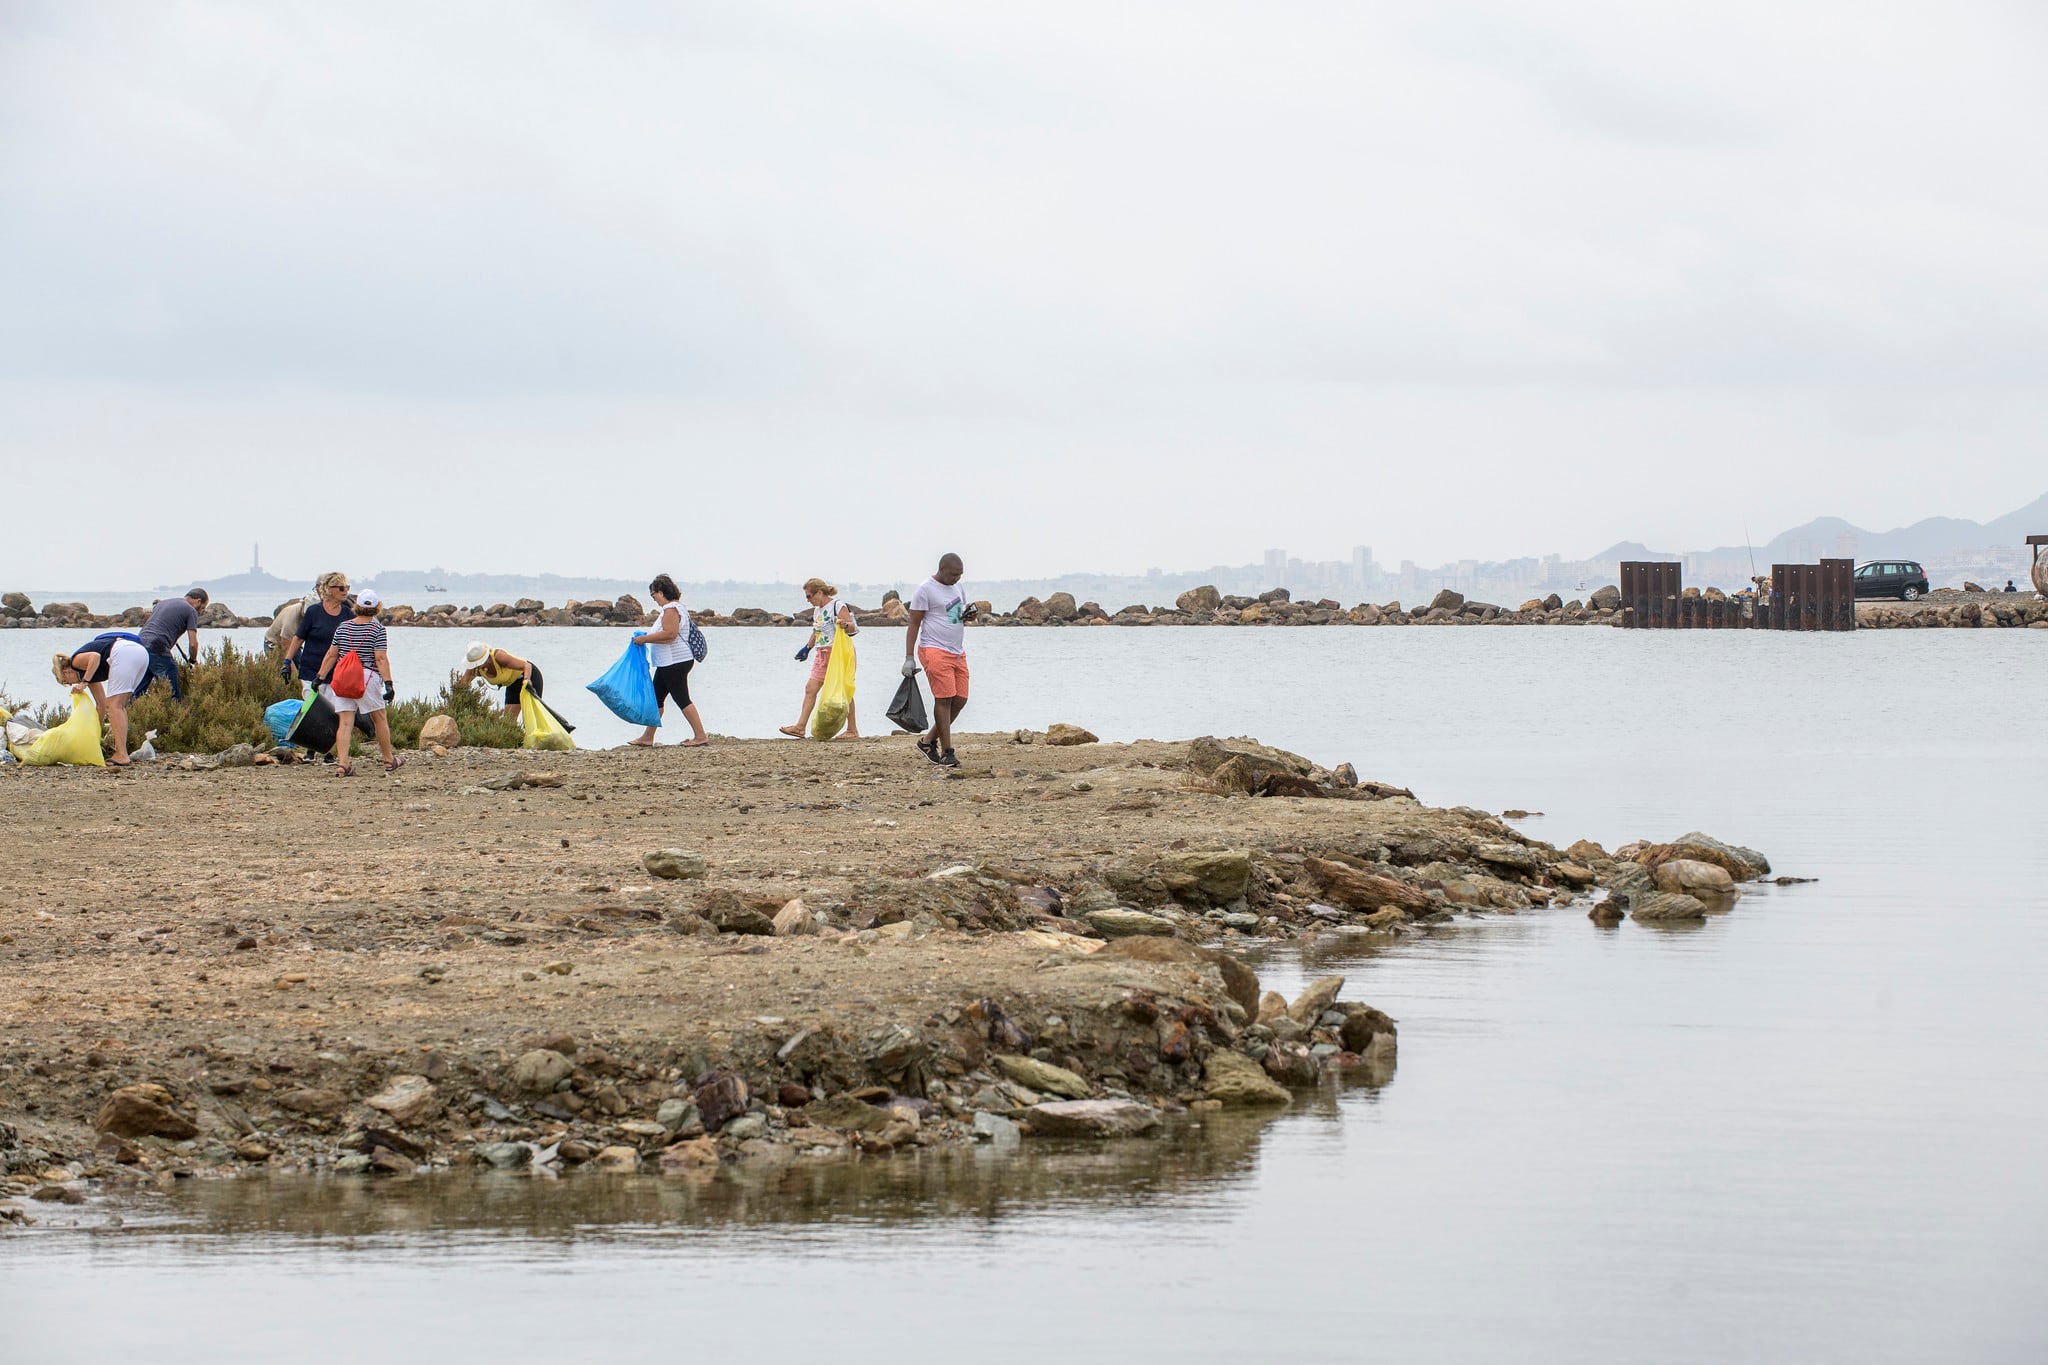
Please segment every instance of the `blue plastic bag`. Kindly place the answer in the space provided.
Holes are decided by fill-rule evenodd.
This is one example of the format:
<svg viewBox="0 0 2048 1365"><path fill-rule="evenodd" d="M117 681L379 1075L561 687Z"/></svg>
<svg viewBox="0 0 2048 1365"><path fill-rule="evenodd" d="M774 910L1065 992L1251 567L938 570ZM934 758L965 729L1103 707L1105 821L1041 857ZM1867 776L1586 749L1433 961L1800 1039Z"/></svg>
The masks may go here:
<svg viewBox="0 0 2048 1365"><path fill-rule="evenodd" d="M627 723L644 726L656 726L659 722L659 710L655 696L651 670L643 644L631 643L613 666L601 677L587 686L614 714Z"/></svg>
<svg viewBox="0 0 2048 1365"><path fill-rule="evenodd" d="M293 698L272 704L264 712L264 722L276 745L283 745L290 734L304 704L303 699Z"/></svg>

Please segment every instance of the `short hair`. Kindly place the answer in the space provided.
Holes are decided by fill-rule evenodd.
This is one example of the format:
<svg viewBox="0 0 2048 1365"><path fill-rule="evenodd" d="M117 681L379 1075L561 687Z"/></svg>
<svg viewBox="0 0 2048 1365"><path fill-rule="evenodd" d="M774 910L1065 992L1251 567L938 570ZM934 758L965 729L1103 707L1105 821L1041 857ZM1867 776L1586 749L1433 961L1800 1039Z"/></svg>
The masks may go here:
<svg viewBox="0 0 2048 1365"><path fill-rule="evenodd" d="M339 571L332 571L321 575L316 581L316 590L322 592L331 587L346 587L348 582L347 575Z"/></svg>
<svg viewBox="0 0 2048 1365"><path fill-rule="evenodd" d="M649 593L663 596L670 604L680 600L680 593L675 582L669 574L656 575L649 585Z"/></svg>
<svg viewBox="0 0 2048 1365"><path fill-rule="evenodd" d="M941 556L938 566L941 570L950 567L964 569L964 564L958 553L948 552Z"/></svg>
<svg viewBox="0 0 2048 1365"><path fill-rule="evenodd" d="M185 594L186 599L196 601L201 607L210 603L210 595L204 588L194 587Z"/></svg>
<svg viewBox="0 0 2048 1365"><path fill-rule="evenodd" d="M814 592L822 592L826 595L836 597L839 591L837 587L828 583L821 578L811 577L802 586L803 593L807 596Z"/></svg>

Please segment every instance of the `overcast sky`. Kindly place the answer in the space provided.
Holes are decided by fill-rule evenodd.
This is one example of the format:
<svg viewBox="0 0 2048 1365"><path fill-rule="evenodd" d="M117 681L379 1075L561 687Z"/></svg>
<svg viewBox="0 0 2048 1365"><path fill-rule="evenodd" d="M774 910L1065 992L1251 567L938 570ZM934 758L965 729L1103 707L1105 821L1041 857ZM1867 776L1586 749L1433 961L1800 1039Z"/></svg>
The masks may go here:
<svg viewBox="0 0 2048 1365"><path fill-rule="evenodd" d="M1937 513L1989 519L2048 490L2048 193L2039 141L2048 124L2048 8L2037 4L1709 3L1093 3L205 4L0 3L0 587L144 585L240 569L255 538L279 573L414 567L715 578L910 578L952 548L982 577L1247 562L1271 545L1319 559L1370 543L1383 563L1594 550L1626 536L1674 550L1758 538L1822 512L1880 529Z"/></svg>

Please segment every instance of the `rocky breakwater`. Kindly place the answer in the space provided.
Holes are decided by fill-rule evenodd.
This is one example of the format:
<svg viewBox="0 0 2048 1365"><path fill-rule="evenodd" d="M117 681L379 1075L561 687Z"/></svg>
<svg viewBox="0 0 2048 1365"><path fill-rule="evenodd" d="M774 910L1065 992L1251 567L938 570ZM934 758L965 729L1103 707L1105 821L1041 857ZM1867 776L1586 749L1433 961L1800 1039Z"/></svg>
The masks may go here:
<svg viewBox="0 0 2048 1365"><path fill-rule="evenodd" d="M1856 617L1858 629L1920 629L1933 628L1966 629L2025 628L2048 629L2048 602L2034 594L1938 589L1915 602L1865 601L1857 603Z"/></svg>
<svg viewBox="0 0 2048 1365"><path fill-rule="evenodd" d="M100 843L68 836L104 817L104 779L54 769L0 784L23 894L0 906L0 1122L8 1125L0 1158L16 1212L134 1180L293 1168L399 1176L446 1167L708 1173L724 1165L872 1157L948 1144L1129 1137L1175 1140L1187 1115L1216 1104L1281 1111L1308 1086L1384 1080L1395 1059L1397 1023L1327 978L1289 1001L1265 990L1247 959L1290 941L1351 935L1386 946L1456 920L1627 898L1647 924L1657 894L1699 900L1717 865L1734 881L1768 870L1747 852L1694 835L1666 844L1558 849L1484 810L1428 808L1404 789L1242 738L1102 745L1074 726L1059 734L958 735L961 769L935 770L892 741L821 747L734 740L704 751L559 753L539 783L519 755L464 748L422 757L387 782L343 784L297 766L138 772L123 780L124 837ZM302 859L338 822L379 830L344 875Z"/></svg>

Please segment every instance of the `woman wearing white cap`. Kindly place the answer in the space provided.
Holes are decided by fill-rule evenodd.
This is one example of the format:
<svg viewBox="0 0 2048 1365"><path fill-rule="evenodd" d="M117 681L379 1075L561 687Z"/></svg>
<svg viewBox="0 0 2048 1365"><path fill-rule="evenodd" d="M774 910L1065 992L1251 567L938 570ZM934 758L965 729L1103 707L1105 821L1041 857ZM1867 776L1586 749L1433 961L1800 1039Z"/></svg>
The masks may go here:
<svg viewBox="0 0 2048 1365"><path fill-rule="evenodd" d="M537 699L544 697L544 676L538 666L507 651L472 641L465 654L465 668L458 676L458 684L465 685L479 677L489 685L504 688L504 717L517 718L520 713L520 699L523 691L530 689Z"/></svg>
<svg viewBox="0 0 2048 1365"><path fill-rule="evenodd" d="M377 619L381 604L377 593L366 589L357 595L352 618L338 626L318 670L322 694L341 718L334 745L338 776L351 777L350 749L356 712L371 715L376 738L388 773L405 765L405 757L394 753L385 706L395 698L395 686L391 678L386 629ZM363 689L359 696L342 696L332 686L337 666L347 654L353 654L362 667Z"/></svg>

